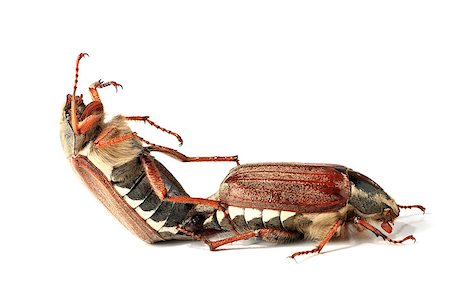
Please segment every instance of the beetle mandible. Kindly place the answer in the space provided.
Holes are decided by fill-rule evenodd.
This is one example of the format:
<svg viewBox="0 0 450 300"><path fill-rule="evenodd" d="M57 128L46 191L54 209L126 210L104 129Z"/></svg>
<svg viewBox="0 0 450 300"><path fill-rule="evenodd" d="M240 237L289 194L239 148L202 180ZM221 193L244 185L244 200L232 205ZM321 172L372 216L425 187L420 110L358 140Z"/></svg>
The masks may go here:
<svg viewBox="0 0 450 300"><path fill-rule="evenodd" d="M425 208L420 205L398 205L381 187L368 177L341 165L286 163L266 163L239 165L238 156L189 157L173 149L151 143L133 132L127 124L128 121L143 121L177 138L181 146L182 140L178 134L157 125L147 116L116 116L109 122L104 122L104 112L98 89L109 86L122 87L117 82L94 82L89 89L92 101L86 105L82 95L76 96L80 60L88 54L82 53L77 57L73 93L68 95L62 111L60 126L60 137L65 154L86 185L111 213L127 228L143 240L149 243L174 239L196 239L205 242L211 250L236 241L258 237L269 242L284 243L304 239L320 241L319 245L311 250L293 253L290 257L312 253L318 253L331 238L341 236L348 224L353 224L360 229L366 229L392 243L399 243L416 239L411 235L399 240L393 240L370 223L380 223L383 230L390 234L394 220L398 217L400 209L417 208L425 212ZM234 162L238 165L231 170L220 186L219 191L209 198L194 198L189 196L171 173L157 160L152 156L151 152L161 152L183 162ZM210 236L219 232L228 232L230 237L212 241Z"/></svg>

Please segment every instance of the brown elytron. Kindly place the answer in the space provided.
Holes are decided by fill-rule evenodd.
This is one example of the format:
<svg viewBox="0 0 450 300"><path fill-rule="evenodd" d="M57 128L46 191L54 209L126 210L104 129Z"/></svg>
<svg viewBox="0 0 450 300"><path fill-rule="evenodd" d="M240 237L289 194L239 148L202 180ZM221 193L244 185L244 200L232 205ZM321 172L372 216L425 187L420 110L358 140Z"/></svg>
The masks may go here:
<svg viewBox="0 0 450 300"><path fill-rule="evenodd" d="M75 169L88 187L108 210L113 215L129 230L145 242L150 243L158 242L163 240L156 231L155 231L141 218L134 211L123 199L114 188L110 182L89 160L82 156L73 158L72 162Z"/></svg>
<svg viewBox="0 0 450 300"><path fill-rule="evenodd" d="M333 166L279 163L254 164L243 165L230 171L221 186L219 192L219 198L224 204L240 207L250 207L258 209L269 209L302 213L314 213L335 211L347 205L347 201L350 195L350 182L343 173L339 172Z"/></svg>

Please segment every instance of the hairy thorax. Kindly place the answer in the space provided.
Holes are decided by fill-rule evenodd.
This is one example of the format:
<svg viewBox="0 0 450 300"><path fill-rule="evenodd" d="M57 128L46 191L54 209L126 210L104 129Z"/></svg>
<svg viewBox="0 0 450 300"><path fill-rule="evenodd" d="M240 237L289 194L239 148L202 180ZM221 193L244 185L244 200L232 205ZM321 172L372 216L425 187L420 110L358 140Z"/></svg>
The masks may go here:
<svg viewBox="0 0 450 300"><path fill-rule="evenodd" d="M134 138L129 138L120 142L96 147L92 141L87 144L80 153L85 156L98 168L103 172L108 179L110 179L113 168L123 165L139 156L143 149L143 147L140 141ZM104 124L102 129L111 128L111 130L101 139L104 141L111 141L119 137L132 133L132 131L126 123L125 117L119 115L114 117L110 122Z"/></svg>

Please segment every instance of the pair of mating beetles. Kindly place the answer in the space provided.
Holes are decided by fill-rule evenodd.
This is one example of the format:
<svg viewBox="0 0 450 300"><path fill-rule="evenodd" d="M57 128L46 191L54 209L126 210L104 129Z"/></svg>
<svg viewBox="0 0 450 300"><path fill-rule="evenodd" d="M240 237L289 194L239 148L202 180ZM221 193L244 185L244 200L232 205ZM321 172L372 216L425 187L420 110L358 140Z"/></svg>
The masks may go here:
<svg viewBox="0 0 450 300"><path fill-rule="evenodd" d="M318 246L308 251L295 252L291 257L320 251L331 238L341 236L347 224L353 224L360 229L366 229L392 243L399 243L415 239L411 234L400 240L393 240L370 223L381 223L381 228L389 234L392 230L392 224L399 215L399 210L405 208L418 208L425 212L425 207L418 205L407 206L399 205L377 184L368 177L341 165L285 163L264 163L239 165L238 156L189 157L173 149L148 142L129 128L127 121L142 121L176 137L182 144L182 139L178 134L157 125L146 116L116 116L109 122L104 121L104 109L97 90L108 86L121 87L117 82L95 82L88 88L92 101L85 105L82 95L76 95L80 60L88 54L82 53L77 58L73 94L68 94L61 116L60 135L65 154L86 185L111 213L127 228L145 242L151 243L176 239L180 240L195 239L205 242L211 250L236 241L258 237L269 242L284 243L304 239L312 239L320 242ZM152 156L152 152L161 152L183 162L234 162L238 165L231 170L219 187L219 191L209 198L194 198L189 196L174 176L157 160ZM227 238L212 240L212 235L223 232L229 233Z"/></svg>

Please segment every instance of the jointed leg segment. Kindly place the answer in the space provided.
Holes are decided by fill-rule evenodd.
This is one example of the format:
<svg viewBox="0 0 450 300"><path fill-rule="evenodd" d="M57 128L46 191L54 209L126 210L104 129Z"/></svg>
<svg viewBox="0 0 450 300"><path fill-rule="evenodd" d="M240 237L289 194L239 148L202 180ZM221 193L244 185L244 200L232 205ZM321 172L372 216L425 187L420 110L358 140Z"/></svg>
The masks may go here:
<svg viewBox="0 0 450 300"><path fill-rule="evenodd" d="M410 235L406 237L401 240L393 240L387 236L379 230L364 220L358 217L355 217L354 222L356 224L358 224L375 234L376 236L380 237L389 242L397 244L398 243L402 243L407 240L411 240L416 241L416 240L413 235Z"/></svg>
<svg viewBox="0 0 450 300"><path fill-rule="evenodd" d="M289 240L293 240L297 239L300 235L300 233L277 229L265 228L240 234L227 238L215 241L211 241L200 235L190 232L186 230L180 226L178 226L178 230L198 240L200 240L207 244L211 250L215 250L219 247L228 244L238 241L242 240L246 240L255 237L259 237L264 240L269 241ZM340 227L343 223L339 218L318 246L312 250L293 253L290 257L295 258L296 256L313 253L319 253L325 245L334 235L338 231Z"/></svg>
<svg viewBox="0 0 450 300"><path fill-rule="evenodd" d="M98 149L106 147L123 141L134 137L136 133L130 133L120 136L114 137L116 138L107 139L107 135L115 128L113 127L106 127L99 135L95 141L94 142L94 147Z"/></svg>
<svg viewBox="0 0 450 300"><path fill-rule="evenodd" d="M91 95L92 101L101 101L97 89L99 88L103 88L111 85L115 87L117 92L119 86L120 87L123 88L122 85L121 85L114 81L104 82L103 83L100 79L99 81L92 83L90 87L89 86L89 91Z"/></svg>
<svg viewBox="0 0 450 300"><path fill-rule="evenodd" d="M80 53L78 56L76 61L75 76L74 86L73 93L71 101L71 121L74 133L77 134L79 133L79 126L77 117L77 113L76 92L77 88L79 73L79 65L80 61L84 56L88 56L88 54L86 53Z"/></svg>
<svg viewBox="0 0 450 300"><path fill-rule="evenodd" d="M146 122L152 126L160 130L176 137L180 143L180 147L183 143L183 141L180 135L174 132L164 128L160 126L154 122L149 119L149 116L130 116L125 118L128 120L137 121L142 121Z"/></svg>
<svg viewBox="0 0 450 300"><path fill-rule="evenodd" d="M189 157L177 151L177 150L166 147L151 143L140 137L136 136L138 138L143 142L149 145L152 151L160 152L165 154L180 161L185 162L236 162L237 166L239 163L238 156L222 156L200 157Z"/></svg>
<svg viewBox="0 0 450 300"><path fill-rule="evenodd" d="M205 205L215 209L223 211L233 230L236 231L234 225L226 211L225 207L221 205L219 201L209 199L199 198L194 198L186 196L168 196L166 187L155 162L153 158L149 156L143 156L141 160L143 167L151 186L158 197L162 201L169 201L181 203L200 205Z"/></svg>
<svg viewBox="0 0 450 300"><path fill-rule="evenodd" d="M153 151L160 152L165 154L182 162L236 162L239 166L238 156L222 156L200 157L189 157L181 153L174 149L166 147L151 143L139 136L134 132L126 134L122 136L116 137L112 139L106 139L109 132L112 128L106 127L100 134L94 142L94 147L99 148L107 147L116 143L121 142L127 139L134 138L138 139L144 143L150 146L152 152Z"/></svg>
<svg viewBox="0 0 450 300"><path fill-rule="evenodd" d="M77 58L76 63L75 74L75 78L73 94L74 98L76 94L78 80L79 74L79 64L82 58L86 56L90 56L86 53L80 53Z"/></svg>
<svg viewBox="0 0 450 300"><path fill-rule="evenodd" d="M426 208L421 205L397 205L399 208L404 209L409 209L416 208L420 209L425 215Z"/></svg>
<svg viewBox="0 0 450 300"><path fill-rule="evenodd" d="M209 246L210 250L213 251L222 246L228 244L238 241L245 240L256 237L259 237L264 240L269 241L274 241L277 237L281 237L284 239L288 239L292 240L296 239L299 235L298 233L282 230L267 228L265 228L240 234L237 234L228 238L223 239L215 241L211 241L202 236L203 235L196 234L186 230L182 227L178 225L177 229L182 232L198 240L202 241Z"/></svg>
<svg viewBox="0 0 450 300"><path fill-rule="evenodd" d="M320 252L325 245L334 235L338 230L343 223L344 222L340 219L338 219L334 225L321 242L317 247L311 250L298 252L295 253L290 256L291 258L295 258L296 256L308 254L313 253L320 253Z"/></svg>

